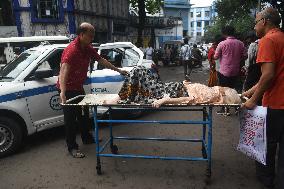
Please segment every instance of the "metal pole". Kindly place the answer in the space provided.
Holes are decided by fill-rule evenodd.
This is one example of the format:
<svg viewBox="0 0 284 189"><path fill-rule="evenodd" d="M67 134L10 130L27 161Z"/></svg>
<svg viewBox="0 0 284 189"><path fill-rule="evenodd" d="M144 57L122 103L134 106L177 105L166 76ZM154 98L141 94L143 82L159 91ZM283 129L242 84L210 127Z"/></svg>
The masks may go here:
<svg viewBox="0 0 284 189"><path fill-rule="evenodd" d="M177 39L177 33L178 27L177 29L178 25L178 19L176 19L177 23L176 21L176 41Z"/></svg>
<svg viewBox="0 0 284 189"><path fill-rule="evenodd" d="M258 12L262 11L261 10L261 0L258 0L258 5L257 9L258 7Z"/></svg>

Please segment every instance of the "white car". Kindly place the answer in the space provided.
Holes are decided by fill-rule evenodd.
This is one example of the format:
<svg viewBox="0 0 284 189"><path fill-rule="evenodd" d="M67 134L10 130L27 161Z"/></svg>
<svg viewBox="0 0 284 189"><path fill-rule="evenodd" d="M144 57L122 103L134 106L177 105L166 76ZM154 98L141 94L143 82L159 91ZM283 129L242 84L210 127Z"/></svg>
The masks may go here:
<svg viewBox="0 0 284 189"><path fill-rule="evenodd" d="M43 45L25 51L21 54L13 61L5 66L0 72L0 157L5 156L17 150L21 143L24 136L50 128L64 124L62 108L59 103L59 95L56 86L59 72L61 55L67 44L55 45ZM150 69L154 68L154 62L143 60L143 52L132 43L124 42L112 43L104 44L98 47L98 51L102 56L106 55L106 58L117 66L121 63L122 69L130 71L135 65L143 65ZM124 79L118 72L112 70L101 68L96 62L92 67L84 86L86 93L106 93L117 94L122 86Z"/></svg>

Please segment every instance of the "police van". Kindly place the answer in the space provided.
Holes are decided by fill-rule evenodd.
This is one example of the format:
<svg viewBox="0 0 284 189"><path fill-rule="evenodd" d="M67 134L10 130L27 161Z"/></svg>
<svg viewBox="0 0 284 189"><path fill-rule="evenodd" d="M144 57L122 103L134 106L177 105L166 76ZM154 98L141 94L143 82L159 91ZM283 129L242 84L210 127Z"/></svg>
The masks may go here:
<svg viewBox="0 0 284 189"><path fill-rule="evenodd" d="M58 92L56 86L57 81L60 68L60 61L62 53L67 44L56 44L52 45L42 45L27 50L22 53L15 59L4 67L0 72L0 158L14 152L19 148L22 141L25 136L50 128L63 125L63 113ZM101 55L115 65L129 71L136 65L143 65L150 69L154 69L154 62L143 60L143 52L130 42L117 42L100 45L97 50ZM86 93L106 93L117 94L123 84L124 78L117 72L109 69L103 68L95 62L91 68L84 86Z"/></svg>

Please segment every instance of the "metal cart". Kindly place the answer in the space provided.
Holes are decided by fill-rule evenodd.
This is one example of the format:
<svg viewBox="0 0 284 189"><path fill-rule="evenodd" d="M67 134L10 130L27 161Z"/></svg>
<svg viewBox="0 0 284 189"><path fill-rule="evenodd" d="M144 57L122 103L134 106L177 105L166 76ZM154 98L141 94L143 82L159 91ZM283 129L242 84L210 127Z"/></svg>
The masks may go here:
<svg viewBox="0 0 284 189"><path fill-rule="evenodd" d="M225 106L238 107L241 105L233 104L218 104L214 105L210 104L188 105L164 105L159 108L154 108L150 105L132 104L103 104L94 102L92 103L85 104L82 106L88 106L93 108L94 131L96 146L96 150L97 164L96 166L97 174L102 174L101 157L133 158L155 159L170 160L202 161L207 162L206 176L209 178L211 177L211 167L212 157L211 153L212 149L212 113L213 107L220 106ZM123 152L118 152L118 147L115 143L116 140L135 140L158 141L165 141L188 142L201 143L201 147L202 157L189 157L167 156L137 155L139 154L123 154ZM148 124L146 123L169 124L179 124L200 125L202 128L202 136L198 138L165 138L149 137L145 138L141 137L117 136L114 135L112 125L114 123L126 123L130 124L139 123ZM131 112L136 111L153 111L151 112L160 111L169 111L202 112L202 116L199 121L193 120L118 120L112 119L113 113L120 111L127 111ZM109 137L101 145L98 141L99 137L98 123L108 123L109 129ZM109 119L99 119L98 116L97 111L100 106L108 107ZM107 147L109 147L111 153L105 153ZM65 104L68 105L79 105L77 104Z"/></svg>

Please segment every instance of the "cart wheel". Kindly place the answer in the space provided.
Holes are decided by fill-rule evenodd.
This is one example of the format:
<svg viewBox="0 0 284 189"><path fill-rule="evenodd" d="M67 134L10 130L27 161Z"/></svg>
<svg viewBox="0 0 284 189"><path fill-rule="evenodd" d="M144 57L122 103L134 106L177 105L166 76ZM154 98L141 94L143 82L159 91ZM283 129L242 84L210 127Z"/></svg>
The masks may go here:
<svg viewBox="0 0 284 189"><path fill-rule="evenodd" d="M203 145L202 150L202 157L206 159L207 159L207 153L205 147Z"/></svg>
<svg viewBox="0 0 284 189"><path fill-rule="evenodd" d="M118 154L118 149L117 145L113 145L112 144L111 149L112 154Z"/></svg>
<svg viewBox="0 0 284 189"><path fill-rule="evenodd" d="M102 174L101 167L102 166L96 166L97 174L100 175Z"/></svg>
<svg viewBox="0 0 284 189"><path fill-rule="evenodd" d="M210 171L207 167L206 172L206 176L205 181L206 185L210 185L211 183L211 169Z"/></svg>

